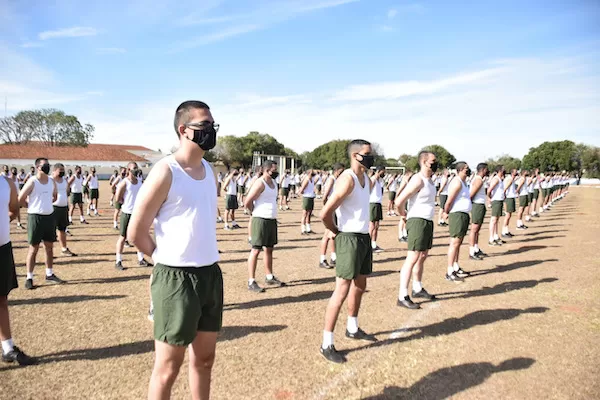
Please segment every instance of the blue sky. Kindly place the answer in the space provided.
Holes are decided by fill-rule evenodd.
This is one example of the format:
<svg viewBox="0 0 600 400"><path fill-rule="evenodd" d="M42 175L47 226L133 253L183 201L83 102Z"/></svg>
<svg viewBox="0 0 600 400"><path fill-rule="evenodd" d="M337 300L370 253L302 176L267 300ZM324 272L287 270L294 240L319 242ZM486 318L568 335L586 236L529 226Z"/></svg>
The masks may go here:
<svg viewBox="0 0 600 400"><path fill-rule="evenodd" d="M459 158L472 163L504 153L520 156L542 141L566 139L600 145L600 3L596 1L481 1L477 2L358 0L189 0L57 1L0 0L0 96L8 98L8 114L29 108L50 107L63 109L96 126L95 142L140 144L168 151L177 141L172 125L173 111L182 100L199 99L209 103L223 134L242 135L254 129L269 134L300 153L332 139L361 137L380 144L389 158L418 151L422 146L435 143L444 145Z"/></svg>

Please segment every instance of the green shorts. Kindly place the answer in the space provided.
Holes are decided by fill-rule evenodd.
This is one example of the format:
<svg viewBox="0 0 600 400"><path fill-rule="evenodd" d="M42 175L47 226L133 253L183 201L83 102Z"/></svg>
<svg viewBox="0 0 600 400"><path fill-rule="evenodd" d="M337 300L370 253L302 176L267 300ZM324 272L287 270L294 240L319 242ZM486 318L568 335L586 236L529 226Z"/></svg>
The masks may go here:
<svg viewBox="0 0 600 400"><path fill-rule="evenodd" d="M315 185L316 191L320 193L322 188L322 185Z"/></svg>
<svg viewBox="0 0 600 400"><path fill-rule="evenodd" d="M14 289L18 287L17 277L11 241L0 247L0 296L3 297L7 296Z"/></svg>
<svg viewBox="0 0 600 400"><path fill-rule="evenodd" d="M472 205L472 209L471 213L472 223L477 225L481 225L483 224L486 213L486 208L485 204L473 203ZM501 213L501 209L500 207L500 211Z"/></svg>
<svg viewBox="0 0 600 400"><path fill-rule="evenodd" d="M31 245L37 245L43 242L56 242L56 232L55 219L53 214L48 215L32 214L28 214L28 224L27 228L28 232L28 243Z"/></svg>
<svg viewBox="0 0 600 400"><path fill-rule="evenodd" d="M82 193L85 194L89 194L89 188L87 186L83 186L82 189Z"/></svg>
<svg viewBox="0 0 600 400"><path fill-rule="evenodd" d="M64 207L54 206L54 211L53 213L55 221L56 228L58 231L65 232L68 225L69 225L68 214L68 207L66 206Z"/></svg>
<svg viewBox="0 0 600 400"><path fill-rule="evenodd" d="M244 195L246 191L246 187L242 185L237 185L237 190L239 194Z"/></svg>
<svg viewBox="0 0 600 400"><path fill-rule="evenodd" d="M528 204L531 204L533 200L534 196L534 194L535 193L532 192L528 193Z"/></svg>
<svg viewBox="0 0 600 400"><path fill-rule="evenodd" d="M308 211L313 211L314 209L314 198L310 197L303 197L303 210Z"/></svg>
<svg viewBox="0 0 600 400"><path fill-rule="evenodd" d="M498 200L494 200L496 201L492 201L492 212L491 216L494 217L501 217L503 213L503 207L504 201Z"/></svg>
<svg viewBox="0 0 600 400"><path fill-rule="evenodd" d="M441 209L443 210L447 201L448 195L440 194L439 197L439 204Z"/></svg>
<svg viewBox="0 0 600 400"><path fill-rule="evenodd" d="M283 197L287 197L289 194L289 188L281 188L281 194Z"/></svg>
<svg viewBox="0 0 600 400"><path fill-rule="evenodd" d="M449 233L450 237L457 238L463 238L466 234L468 230L470 219L469 214L464 212L454 212L449 214L448 220L449 224Z"/></svg>
<svg viewBox="0 0 600 400"><path fill-rule="evenodd" d="M90 189L90 198L93 199L98 199L99 197L99 189Z"/></svg>
<svg viewBox="0 0 600 400"><path fill-rule="evenodd" d="M251 217L251 244L254 249L262 249L263 247L272 248L278 243L277 220L275 219L268 219L257 217Z"/></svg>
<svg viewBox="0 0 600 400"><path fill-rule="evenodd" d="M120 210L122 206L122 203L118 202L120 201L115 201L114 203L114 207L116 210Z"/></svg>
<svg viewBox="0 0 600 400"><path fill-rule="evenodd" d="M516 202L515 198L506 198L505 200L506 212L509 213L514 213L516 210Z"/></svg>
<svg viewBox="0 0 600 400"><path fill-rule="evenodd" d="M394 201L396 197L396 193L395 191L392 191L388 192L388 198L390 201Z"/></svg>
<svg viewBox="0 0 600 400"><path fill-rule="evenodd" d="M370 203L370 221L373 222L377 222L383 220L383 213L382 204L380 203Z"/></svg>
<svg viewBox="0 0 600 400"><path fill-rule="evenodd" d="M519 207L527 207L529 204L529 199L528 195L524 195L519 197Z"/></svg>
<svg viewBox="0 0 600 400"><path fill-rule="evenodd" d="M360 275L369 275L372 271L372 263L373 255L370 236L369 234L353 233L349 233L339 232L335 238L335 247L337 256L336 265L336 276L346 280L351 280L356 278Z"/></svg>
<svg viewBox="0 0 600 400"><path fill-rule="evenodd" d="M227 195L226 198L226 210L234 210L238 209L238 205L237 196L235 195Z"/></svg>
<svg viewBox="0 0 600 400"><path fill-rule="evenodd" d="M83 204L83 198L82 193L71 193L71 204Z"/></svg>
<svg viewBox="0 0 600 400"><path fill-rule="evenodd" d="M131 214L128 214L124 212L121 212L120 221L120 225L119 229L120 233L120 236L127 238L127 231L131 216Z"/></svg>
<svg viewBox="0 0 600 400"><path fill-rule="evenodd" d="M538 189L534 189L532 200L536 200L539 199L540 190Z"/></svg>
<svg viewBox="0 0 600 400"><path fill-rule="evenodd" d="M159 263L154 267L151 285L151 294L154 310L154 338L159 341L178 346L186 346L192 343L196 336L198 331L209 332L219 332L222 326L223 300L223 282L221 270L217 263L210 266L200 267L170 267Z"/></svg>
<svg viewBox="0 0 600 400"><path fill-rule="evenodd" d="M432 248L433 240L433 221L421 218L409 218L406 223L406 228L408 235L408 251L426 251Z"/></svg>

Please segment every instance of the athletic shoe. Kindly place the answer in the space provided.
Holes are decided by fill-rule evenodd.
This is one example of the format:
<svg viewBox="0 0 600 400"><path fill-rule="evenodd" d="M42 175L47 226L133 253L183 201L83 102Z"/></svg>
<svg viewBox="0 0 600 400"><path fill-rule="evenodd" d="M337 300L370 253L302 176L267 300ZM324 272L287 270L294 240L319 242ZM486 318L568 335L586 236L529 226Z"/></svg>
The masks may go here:
<svg viewBox="0 0 600 400"><path fill-rule="evenodd" d="M332 267L330 268L335 268L336 264L336 260L330 259L329 264Z"/></svg>
<svg viewBox="0 0 600 400"><path fill-rule="evenodd" d="M118 230L119 230L119 227L117 226L113 226L113 229Z"/></svg>
<svg viewBox="0 0 600 400"><path fill-rule="evenodd" d="M65 233L72 237L74 235L67 229L65 229Z"/></svg>
<svg viewBox="0 0 600 400"><path fill-rule="evenodd" d="M125 247L130 248L135 247L132 245L126 240L124 244Z"/></svg>
<svg viewBox="0 0 600 400"><path fill-rule="evenodd" d="M506 243L505 241L501 239L498 239L494 241L496 242L496 243L501 246Z"/></svg>
<svg viewBox="0 0 600 400"><path fill-rule="evenodd" d="M436 299L435 295L432 295L427 292L423 287L419 292L412 291L412 296L416 298L424 298L428 300L434 300Z"/></svg>
<svg viewBox="0 0 600 400"><path fill-rule="evenodd" d="M79 222L82 224L89 224L85 219L82 221Z"/></svg>
<svg viewBox="0 0 600 400"><path fill-rule="evenodd" d="M77 256L77 254L73 253L67 248L66 250L62 250L61 253L64 256L71 256L69 257Z"/></svg>
<svg viewBox="0 0 600 400"><path fill-rule="evenodd" d="M471 273L467 271L465 271L461 268L459 268L459 270L454 272L459 276L461 276L465 277L470 275Z"/></svg>
<svg viewBox="0 0 600 400"><path fill-rule="evenodd" d="M287 284L279 280L278 280L274 275L272 279L266 279L265 282L268 285L279 287L283 287Z"/></svg>
<svg viewBox="0 0 600 400"><path fill-rule="evenodd" d="M46 276L46 282L49 282L57 284L61 284L65 283L65 282L54 274L53 274L49 276Z"/></svg>
<svg viewBox="0 0 600 400"><path fill-rule="evenodd" d="M16 362L22 366L32 365L36 364L36 360L33 358L27 355L23 352L16 346L14 346L12 351L2 354L2 361L6 363L11 363Z"/></svg>
<svg viewBox="0 0 600 400"><path fill-rule="evenodd" d="M25 289L26 289L30 290L34 288L33 284L33 280L31 279L27 279L25 283Z"/></svg>
<svg viewBox="0 0 600 400"><path fill-rule="evenodd" d="M479 257L484 257L488 256L487 254L483 252L479 249L475 254L481 256Z"/></svg>
<svg viewBox="0 0 600 400"><path fill-rule="evenodd" d="M233 227L231 228L236 229L242 229L240 228L242 227L237 224L231 226Z"/></svg>
<svg viewBox="0 0 600 400"><path fill-rule="evenodd" d="M218 217L217 219L217 223L221 223L225 221L221 218L223 217Z"/></svg>
<svg viewBox="0 0 600 400"><path fill-rule="evenodd" d="M262 293L265 292L265 289L260 287L257 283L256 281L252 282L253 283L248 285L248 290L251 291L258 293Z"/></svg>
<svg viewBox="0 0 600 400"><path fill-rule="evenodd" d="M17 223L17 228L24 230L26 228L22 225L24 224L19 223L18 225Z"/></svg>
<svg viewBox="0 0 600 400"><path fill-rule="evenodd" d="M502 244L498 244L497 241L493 240L495 241L490 241L489 240L488 245L493 246L497 246Z"/></svg>
<svg viewBox="0 0 600 400"><path fill-rule="evenodd" d="M507 235L511 238L515 236L510 232L507 233Z"/></svg>
<svg viewBox="0 0 600 400"><path fill-rule="evenodd" d="M229 231L229 230L233 230L233 228L228 225L225 225L224 228L224 230Z"/></svg>
<svg viewBox="0 0 600 400"><path fill-rule="evenodd" d="M524 225L522 226L517 226L516 229L519 230L523 230L527 229Z"/></svg>
<svg viewBox="0 0 600 400"><path fill-rule="evenodd" d="M360 328L359 327L356 333L350 333L347 329L345 335L348 338L358 340L363 340L372 342L376 342L377 340L374 336L365 332Z"/></svg>
<svg viewBox="0 0 600 400"><path fill-rule="evenodd" d="M149 262L144 259L141 260L137 262L139 266L148 267L153 267L153 264Z"/></svg>
<svg viewBox="0 0 600 400"><path fill-rule="evenodd" d="M377 246L373 249L373 253L380 253L384 251L384 249L380 248L382 247Z"/></svg>
<svg viewBox="0 0 600 400"><path fill-rule="evenodd" d="M153 309L150 309L148 312L147 318L150 322L154 322L154 316Z"/></svg>
<svg viewBox="0 0 600 400"><path fill-rule="evenodd" d="M315 232L311 230L309 231L307 231L306 234L313 235L311 234L315 234Z"/></svg>
<svg viewBox="0 0 600 400"><path fill-rule="evenodd" d="M470 259L479 261L483 259L483 258L476 253L477 254L471 255L469 257Z"/></svg>
<svg viewBox="0 0 600 400"><path fill-rule="evenodd" d="M452 272L452 274L448 275L447 273L445 276L446 280L456 282L463 282L464 280L464 279L458 276L456 272Z"/></svg>
<svg viewBox="0 0 600 400"><path fill-rule="evenodd" d="M325 349L324 350L321 346L320 348L320 352L323 356L326 359L331 362L338 363L340 364L346 362L346 358L339 352L335 349L334 345L331 345Z"/></svg>
<svg viewBox="0 0 600 400"><path fill-rule="evenodd" d="M511 237L510 233L506 233L508 234L502 234L501 236L502 238L506 238L510 239L512 236ZM517 229L519 229L518 227Z"/></svg>
<svg viewBox="0 0 600 400"><path fill-rule="evenodd" d="M324 262L320 262L319 267L325 269L332 269L333 267L329 265L327 261L322 261Z"/></svg>
<svg viewBox="0 0 600 400"><path fill-rule="evenodd" d="M420 305L415 303L411 300L409 296L405 296L404 299L400 300L399 298L397 301L397 306L401 306L410 309L419 309L420 307Z"/></svg>
<svg viewBox="0 0 600 400"><path fill-rule="evenodd" d="M115 263L115 267L117 270L121 270L121 271L125 269L123 266L121 261L119 261Z"/></svg>

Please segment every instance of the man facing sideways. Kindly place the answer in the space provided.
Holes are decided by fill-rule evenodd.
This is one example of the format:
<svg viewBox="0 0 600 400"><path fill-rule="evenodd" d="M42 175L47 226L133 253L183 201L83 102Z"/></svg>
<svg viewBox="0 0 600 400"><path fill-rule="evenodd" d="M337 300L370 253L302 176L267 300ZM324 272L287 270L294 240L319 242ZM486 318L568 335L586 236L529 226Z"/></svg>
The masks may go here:
<svg viewBox="0 0 600 400"><path fill-rule="evenodd" d="M88 208L87 215L91 215L90 214L92 210L95 216L98 216L98 209L99 189L98 176L96 175L96 171L95 167L91 167L91 172L84 183L84 186L88 187L89 189L90 202Z"/></svg>
<svg viewBox="0 0 600 400"><path fill-rule="evenodd" d="M222 325L223 295L223 283L221 271L217 263L219 259L216 232L216 212L217 208L216 181L210 164L203 158L206 151L215 147L217 127L208 106L201 101L186 101L177 108L174 120L175 129L180 142L179 150L157 162L139 191L128 229L128 238L144 253L150 255L156 263L151 288L154 314L155 362L149 388L148 399L168 399L185 356L185 350L189 347L189 380L192 399L209 399L212 367L214 362L217 335ZM149 231L154 221L156 244Z"/></svg>
<svg viewBox="0 0 600 400"><path fill-rule="evenodd" d="M515 181L518 174L516 169L512 169L510 175L504 179L505 200L506 214L504 221L502 232L502 238L510 238L514 236L509 230L509 225L512 215L516 210L516 204L517 192L515 186Z"/></svg>
<svg viewBox="0 0 600 400"><path fill-rule="evenodd" d="M235 220L235 212L238 208L238 190L239 188L238 181L240 177L238 170L234 168L229 171L229 173L224 180L223 187L226 191L225 212L225 224L224 229L228 230L236 229L240 227Z"/></svg>
<svg viewBox="0 0 600 400"><path fill-rule="evenodd" d="M348 147L348 154L350 158L350 168L342 173L337 180L333 192L322 210L322 219L325 226L331 232L330 237L335 240L338 257L336 264L336 285L327 307L325 315L325 324L320 352L328 361L342 363L346 361L346 357L335 349L334 342L334 329L343 302L349 297L346 337L351 339L375 341L375 337L366 333L358 327L358 314L363 293L366 289L367 277L372 271L372 250L369 233L369 200L372 184L366 173L372 166L374 161L371 144L364 140L353 140ZM334 220L334 212L337 217L337 226Z"/></svg>
<svg viewBox="0 0 600 400"><path fill-rule="evenodd" d="M371 238L371 245L373 249L373 252L379 253L383 251L383 249L377 245L377 240L380 221L383 220L383 210L382 206L384 186L383 185L383 176L385 175L386 171L384 166L377 166L375 172L371 178L372 184L372 190L370 196L370 223L369 230Z"/></svg>
<svg viewBox="0 0 600 400"><path fill-rule="evenodd" d="M412 177L413 173L410 169L406 169L404 173L401 178L399 185L397 189L396 200L406 187L409 181ZM408 242L408 233L406 227L406 218L400 218L398 225L398 238L399 242ZM407 204L406 202L405 209L406 209Z"/></svg>
<svg viewBox="0 0 600 400"><path fill-rule="evenodd" d="M70 189L71 197L71 208L69 214L69 223L72 223L72 217L76 206L80 209L80 222L83 224L88 224L84 217L83 204L83 187L84 179L82 175L82 171L80 166L75 166L75 174L71 176L68 180L68 184Z"/></svg>
<svg viewBox="0 0 600 400"><path fill-rule="evenodd" d="M315 189L315 182L314 184L316 173L314 170L308 170L306 175L298 191L298 194L301 194L303 198L303 210L301 222L301 235L314 233L311 228L310 224L312 215L314 208L314 201L316 196Z"/></svg>
<svg viewBox="0 0 600 400"><path fill-rule="evenodd" d="M471 181L470 190L470 196L472 203L471 217L472 221L470 232L469 241L470 246L469 251L470 258L474 260L481 260L486 254L481 251L478 245L479 241L479 233L485 218L486 212L486 201L487 197L486 192L486 183L485 181L489 175L489 171L488 164L484 163L477 164L477 172Z"/></svg>
<svg viewBox="0 0 600 400"><path fill-rule="evenodd" d="M248 290L258 293L266 291L256 283L255 278L258 256L264 248L264 259L266 274L266 284L270 286L280 287L286 285L273 275L273 250L277 242L277 202L278 192L275 180L278 176L277 165L274 161L268 160L262 164L262 176L253 183L245 199L245 206L251 213L251 242L252 248L248 260Z"/></svg>
<svg viewBox="0 0 600 400"><path fill-rule="evenodd" d="M411 276L413 277L413 285L412 296L429 300L434 300L435 296L428 293L422 286L422 279L424 268L424 264L433 243L433 220L435 213L435 200L436 192L434 184L431 179L439 166L435 154L427 151L421 151L418 156L418 160L420 167L420 172L413 175L408 182L406 187L397 198L395 202L398 211L401 217L407 218L406 224L408 239L408 252L400 274L400 285L397 305L411 309L417 309L421 307L412 301L408 293L408 288ZM408 200L408 213L405 204Z"/></svg>
<svg viewBox="0 0 600 400"><path fill-rule="evenodd" d="M448 196L448 192L449 184L453 177L448 169L444 169L440 183L438 191L439 205L440 209L439 210L439 217L438 226L446 226L448 225L446 220L444 220L443 213Z"/></svg>
<svg viewBox="0 0 600 400"><path fill-rule="evenodd" d="M285 211L289 210L288 198L290 193L291 180L293 179L290 174L290 170L286 170L283 175L280 179L280 195L279 210Z"/></svg>
<svg viewBox="0 0 600 400"><path fill-rule="evenodd" d="M116 188L117 187L113 186L114 181L118 179L119 175L119 171L118 170L114 170L109 180L109 185L111 188L111 194L109 203L111 207L114 203L114 197Z"/></svg>
<svg viewBox="0 0 600 400"><path fill-rule="evenodd" d="M11 180L6 177L0 177L0 338L2 349L2 361L8 363L17 363L22 366L34 364L37 361L27 355L15 345L12 336L8 305L8 295L14 289L18 287L17 277L10 235L10 222L15 219L19 212L19 204L17 192L17 187Z"/></svg>
<svg viewBox="0 0 600 400"><path fill-rule="evenodd" d="M320 260L319 267L326 269L330 269L334 268L336 264L337 256L335 249L335 240L332 239L330 231L326 229L322 238L320 248ZM323 205L324 207L333 192L334 187L337 180L345 168L343 164L339 163L333 164L333 172L330 174L325 182L323 194ZM330 260L328 263L326 254L328 247L330 251ZM334 222L337 227L337 221L335 221L335 213L334 215Z"/></svg>
<svg viewBox="0 0 600 400"><path fill-rule="evenodd" d="M52 178L56 184L57 196L53 204L53 213L58 234L58 238L61 248L61 254L65 256L76 256L76 254L72 253L67 246L67 228L69 224L68 215L68 208L69 188L68 183L65 177L65 171L63 163L56 163L54 166L53 174Z"/></svg>
<svg viewBox="0 0 600 400"><path fill-rule="evenodd" d="M26 264L27 266L27 276L25 284L25 289L33 289L33 273L35 266L36 258L40 245L43 241L46 255L46 282L62 284L64 282L53 273L53 245L56 240L56 228L55 224L53 203L57 198L57 190L56 185L53 179L49 177L50 165L46 158L39 158L34 162L38 173L28 180L23 189L19 194L19 204L28 209L28 239L29 247Z"/></svg>
<svg viewBox="0 0 600 400"><path fill-rule="evenodd" d="M489 246L495 246L502 245L504 242L500 238L498 233L499 221L503 213L503 207L505 199L505 189L504 185L505 173L505 169L501 164L495 167L496 174L491 178L487 194L491 202L491 215L489 223Z"/></svg>
<svg viewBox="0 0 600 400"><path fill-rule="evenodd" d="M469 188L466 182L467 178L471 175L471 170L466 162L456 162L457 179L453 179L449 186L448 197L444 210L444 214L448 216L450 241L448 252L448 265L446 279L450 281L461 281L463 277L470 274L462 269L459 264L460 247L469 227L470 213L472 209L472 203Z"/></svg>

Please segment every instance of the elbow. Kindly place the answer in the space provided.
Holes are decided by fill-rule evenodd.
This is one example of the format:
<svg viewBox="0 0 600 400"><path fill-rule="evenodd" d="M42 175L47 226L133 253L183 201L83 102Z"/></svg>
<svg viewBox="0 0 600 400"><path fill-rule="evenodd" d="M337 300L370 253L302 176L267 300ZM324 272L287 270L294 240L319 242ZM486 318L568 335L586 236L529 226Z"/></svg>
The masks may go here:
<svg viewBox="0 0 600 400"><path fill-rule="evenodd" d="M126 240L130 243L137 247L140 241L139 229L131 224L130 224L127 229L127 235Z"/></svg>

